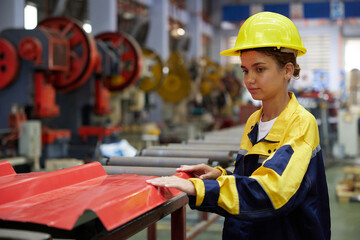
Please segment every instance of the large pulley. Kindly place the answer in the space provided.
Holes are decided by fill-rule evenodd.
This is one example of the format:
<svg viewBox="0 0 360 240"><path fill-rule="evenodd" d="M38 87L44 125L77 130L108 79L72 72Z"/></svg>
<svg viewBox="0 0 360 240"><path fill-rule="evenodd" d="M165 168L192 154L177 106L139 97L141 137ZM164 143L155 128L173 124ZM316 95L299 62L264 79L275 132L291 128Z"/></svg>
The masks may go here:
<svg viewBox="0 0 360 240"><path fill-rule="evenodd" d="M176 103L186 98L190 94L191 86L191 82L190 75L188 71L182 58L181 57L179 52L172 52L167 62L167 65L169 69L169 73L164 79L162 84L158 90L158 93L163 100L167 102Z"/></svg>
<svg viewBox="0 0 360 240"><path fill-rule="evenodd" d="M143 59L143 66L139 82L139 88L145 92L148 92L156 90L161 84L163 79L163 64L159 56L153 51L149 49L145 48L142 49Z"/></svg>
<svg viewBox="0 0 360 240"><path fill-rule="evenodd" d="M105 82L105 86L112 91L120 91L130 86L135 84L139 79L143 63L143 59L140 46L131 36L125 33L114 33L104 33L97 36L95 38L112 44L114 48L119 52L121 57L120 66L120 70L121 74L117 76L114 76Z"/></svg>
<svg viewBox="0 0 360 240"><path fill-rule="evenodd" d="M12 82L15 78L18 72L19 61L17 55L16 49L15 48L11 43L4 39L0 39L0 89L4 88Z"/></svg>
<svg viewBox="0 0 360 240"><path fill-rule="evenodd" d="M92 75L99 61L99 57L96 46L95 39L85 32L80 25L75 20L62 17L55 17L46 19L38 24L39 27L54 29L58 31L60 35L69 40L70 48L70 68L67 73L56 79L54 86L58 92L65 92L73 90L85 83Z"/></svg>
<svg viewBox="0 0 360 240"><path fill-rule="evenodd" d="M200 89L202 96L204 96L208 95L217 88L219 87L220 81L220 77L218 73L219 71L219 67L213 62L208 58L204 57L200 58L200 62L202 62L203 66L203 76L201 80Z"/></svg>

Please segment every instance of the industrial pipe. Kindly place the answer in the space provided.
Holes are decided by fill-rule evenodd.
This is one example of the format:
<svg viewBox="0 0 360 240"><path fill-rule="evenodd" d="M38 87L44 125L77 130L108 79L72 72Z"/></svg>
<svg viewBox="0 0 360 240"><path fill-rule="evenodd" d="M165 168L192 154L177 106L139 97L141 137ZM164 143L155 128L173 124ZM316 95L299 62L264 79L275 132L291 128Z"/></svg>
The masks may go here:
<svg viewBox="0 0 360 240"><path fill-rule="evenodd" d="M232 145L208 145L205 143L201 145L202 144L191 145L193 144L178 144L174 143L172 144L168 144L166 147L170 149L174 149L195 150L204 150L221 151L225 151L238 152L240 148L239 149L239 145L234 146ZM149 147L152 148L156 149L156 146Z"/></svg>
<svg viewBox="0 0 360 240"><path fill-rule="evenodd" d="M112 157L107 160L106 165L115 166L127 166L150 167L165 167L176 168L180 166L181 165L188 165L205 164L209 164L209 162L208 158L187 158L165 157L159 157L143 156L129 157L115 156L117 157Z"/></svg>
<svg viewBox="0 0 360 240"><path fill-rule="evenodd" d="M151 156L172 157L178 157L199 158L208 158L209 160L209 164L213 164L214 162L218 162L221 166L226 167L228 166L232 159L232 155L230 151L212 151L208 150L204 151L198 150L190 150L170 149L143 149L141 153L142 156Z"/></svg>
<svg viewBox="0 0 360 240"><path fill-rule="evenodd" d="M200 139L202 140L195 139L191 139L187 140L187 143L190 144L195 144L212 145L218 145L237 146L239 147L241 141L237 139L233 140L234 139L217 139L213 138L215 139Z"/></svg>
<svg viewBox="0 0 360 240"><path fill-rule="evenodd" d="M103 166L105 171L109 175L132 174L140 175L155 176L170 176L176 174L176 168L155 167L144 167L124 166Z"/></svg>
<svg viewBox="0 0 360 240"><path fill-rule="evenodd" d="M162 150L180 150L189 151L187 150L194 151L211 151L218 152L218 151L222 152L224 151L232 153L237 153L239 149L239 146L236 147L226 146L223 145L223 147L219 146L211 146L203 145L193 146L185 144L180 144L176 145L171 145L151 146L147 147L147 149Z"/></svg>
<svg viewBox="0 0 360 240"><path fill-rule="evenodd" d="M211 136L206 136L204 137L204 141L216 141L226 143L239 143L240 145L242 135L238 136L213 136L209 135Z"/></svg>

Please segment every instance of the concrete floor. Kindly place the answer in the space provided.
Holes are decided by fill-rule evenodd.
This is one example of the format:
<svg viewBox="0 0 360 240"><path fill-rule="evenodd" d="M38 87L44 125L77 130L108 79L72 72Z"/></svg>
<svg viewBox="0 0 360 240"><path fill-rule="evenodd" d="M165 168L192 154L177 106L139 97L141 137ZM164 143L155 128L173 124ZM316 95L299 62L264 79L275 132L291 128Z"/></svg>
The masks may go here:
<svg viewBox="0 0 360 240"><path fill-rule="evenodd" d="M332 240L356 240L360 239L360 202L356 202L342 203L338 202L336 198L335 187L339 180L343 178L342 168L345 166L360 165L360 159L349 159L341 161L337 161L326 167L326 172L329 191L331 213L332 229ZM197 240L217 240L221 239L223 218L220 219L195 238ZM157 227L157 239L170 239L170 217L168 216L158 222ZM192 226L196 224L197 212L188 208L187 213L187 229L190 230ZM142 240L146 239L147 233L145 229L129 239L134 240Z"/></svg>
<svg viewBox="0 0 360 240"><path fill-rule="evenodd" d="M360 159L351 159L340 162L338 162L334 165L326 168L326 172L329 190L330 204L331 213L332 229L332 240L356 240L360 239L360 202L341 203L336 200L336 196L335 187L338 183L340 179L344 178L344 174L342 172L342 167L347 166L360 165Z"/></svg>

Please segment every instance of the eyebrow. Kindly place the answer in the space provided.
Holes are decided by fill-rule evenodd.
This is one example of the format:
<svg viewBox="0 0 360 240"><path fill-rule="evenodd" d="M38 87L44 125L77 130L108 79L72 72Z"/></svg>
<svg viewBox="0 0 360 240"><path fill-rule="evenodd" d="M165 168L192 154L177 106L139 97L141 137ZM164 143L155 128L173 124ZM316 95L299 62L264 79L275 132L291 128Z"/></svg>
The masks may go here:
<svg viewBox="0 0 360 240"><path fill-rule="evenodd" d="M250 67L254 67L262 64L267 64L263 62L258 62L251 65L253 66ZM241 65L241 68L247 68L245 66Z"/></svg>

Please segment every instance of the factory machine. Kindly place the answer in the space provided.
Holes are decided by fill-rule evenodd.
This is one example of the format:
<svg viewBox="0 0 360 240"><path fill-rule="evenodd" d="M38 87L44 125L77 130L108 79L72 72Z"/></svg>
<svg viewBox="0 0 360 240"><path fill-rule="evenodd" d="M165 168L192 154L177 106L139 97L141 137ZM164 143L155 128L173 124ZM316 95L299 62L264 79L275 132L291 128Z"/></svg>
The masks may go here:
<svg viewBox="0 0 360 240"><path fill-rule="evenodd" d="M2 144L3 156L8 156L8 148L13 149L11 156L16 155L17 149L17 143L20 137L20 125L28 119L42 119L54 117L60 115L60 109L55 100L56 87L56 83L68 81L68 76L70 69L71 54L69 41L61 33L43 27L39 27L33 30L15 29L9 29L5 30L0 33L0 57L1 73L0 94L1 98L0 109L1 114L0 123L0 129L2 129L2 138L9 140ZM59 141L67 142L70 137L70 131L66 130L51 130L44 127L42 132L43 144Z"/></svg>
<svg viewBox="0 0 360 240"><path fill-rule="evenodd" d="M58 102L64 112L59 117L52 120L52 124L70 129L74 136L69 147L69 156L82 159L86 161L98 160L98 148L100 144L113 142L118 140L120 133L120 127L110 121L110 115L112 111L111 102L111 96L121 92L126 88L135 84L139 78L142 66L142 58L141 49L131 37L124 33L116 33L108 32L100 34L93 39L89 36L77 25L69 23L69 19L59 18L54 18L46 20L39 24L55 29L64 29L70 25L74 29L70 35L70 41L77 42L75 50L79 54L90 56L90 53L84 54L92 48L87 48L87 43L95 42L96 46L95 51L99 59L96 63L91 75L83 85L76 88L65 88L63 92L57 95ZM85 57L76 60L83 64L90 60Z"/></svg>
<svg viewBox="0 0 360 240"><path fill-rule="evenodd" d="M46 122L49 126L65 128L71 131L72 137L68 149L68 157L83 159L94 152L96 141L101 140L106 136L111 136L114 132L119 133L118 127L107 126L101 127L95 125L90 119L92 114L102 116L104 116L111 112L110 105L110 94L107 88L104 86L106 77L112 74L119 74L118 66L119 58L117 53L113 50L104 42L98 42L84 31L79 24L73 20L66 18L49 18L39 23L39 26L43 26L52 30L62 32L69 42L72 54L71 55L72 60L70 65L70 69L67 81L60 82L56 85L58 92L56 96L56 100L59 105L61 110L61 114L55 118L47 119ZM48 153L44 158L54 157ZM91 141L94 137L97 140Z"/></svg>
<svg viewBox="0 0 360 240"><path fill-rule="evenodd" d="M0 111L3 116L12 116L18 113L18 117L12 119L41 119L42 125L42 166L44 166L44 159L51 158L68 157L84 159L94 157L96 146L102 142L116 141L120 133L120 127L111 124L108 117L112 110L110 104L111 92L116 93L136 83L140 75L142 64L142 57L141 50L127 34L113 33L103 33L95 38L87 34L75 20L61 17L47 18L38 24L35 30L11 29L3 31L0 35L0 49L1 77L0 90L1 98ZM8 121L7 117L1 117L0 122L0 129L8 129L18 125Z"/></svg>

